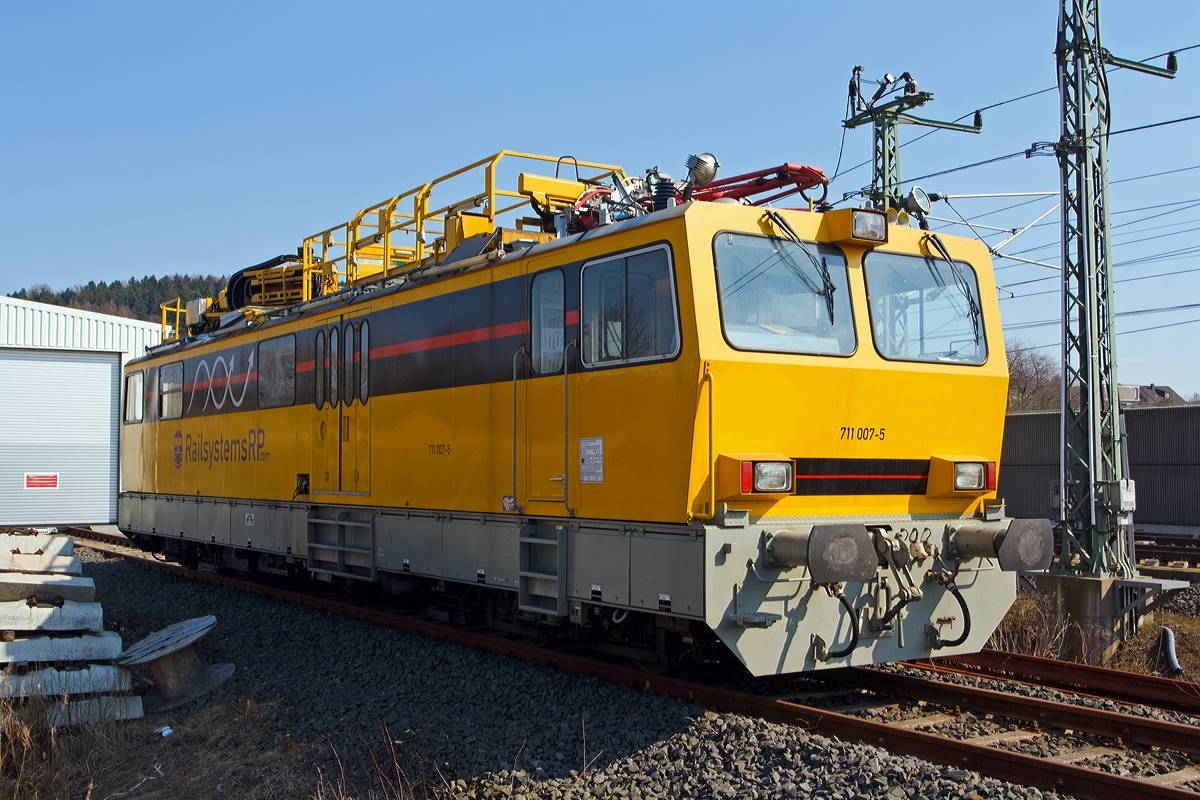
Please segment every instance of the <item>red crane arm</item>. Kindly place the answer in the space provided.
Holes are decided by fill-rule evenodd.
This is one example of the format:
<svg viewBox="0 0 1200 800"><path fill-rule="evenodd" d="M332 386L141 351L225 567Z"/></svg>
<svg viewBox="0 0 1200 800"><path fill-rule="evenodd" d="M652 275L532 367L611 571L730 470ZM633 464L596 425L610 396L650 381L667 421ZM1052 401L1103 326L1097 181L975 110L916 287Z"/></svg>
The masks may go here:
<svg viewBox="0 0 1200 800"><path fill-rule="evenodd" d="M820 186L828 182L822 170L815 167L787 163L780 166L720 179L694 189L691 196L695 200L712 201L722 198L739 199L783 188L789 187L784 194L789 194L795 191L803 191ZM765 202L778 197L771 197L759 202Z"/></svg>

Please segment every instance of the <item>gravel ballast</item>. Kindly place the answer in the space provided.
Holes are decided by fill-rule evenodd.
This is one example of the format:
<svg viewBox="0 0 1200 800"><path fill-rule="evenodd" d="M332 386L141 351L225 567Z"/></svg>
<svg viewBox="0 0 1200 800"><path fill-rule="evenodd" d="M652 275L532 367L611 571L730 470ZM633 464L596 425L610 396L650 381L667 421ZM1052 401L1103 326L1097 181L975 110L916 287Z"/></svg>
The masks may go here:
<svg viewBox="0 0 1200 800"><path fill-rule="evenodd" d="M225 701L262 703L270 708L271 746L286 747L292 742L331 743L339 752L351 783L370 787L374 775L365 749L382 752L381 725L385 725L407 775L424 775L429 791L485 797L807 797L849 800L860 798L1033 798L1044 793L858 744L851 744L754 719L711 712L697 706L366 623L220 587L195 584L175 576L144 570L118 559L107 560L81 546L85 575L94 577L108 627L120 631L127 646L170 623L210 613L218 618L217 628L204 642L211 663L234 662L237 670L220 691ZM313 766L327 775L336 767L331 747L323 747Z"/></svg>
<svg viewBox="0 0 1200 800"><path fill-rule="evenodd" d="M1200 616L1200 583L1192 583L1189 587L1179 592L1164 604L1162 608L1165 612L1188 616Z"/></svg>

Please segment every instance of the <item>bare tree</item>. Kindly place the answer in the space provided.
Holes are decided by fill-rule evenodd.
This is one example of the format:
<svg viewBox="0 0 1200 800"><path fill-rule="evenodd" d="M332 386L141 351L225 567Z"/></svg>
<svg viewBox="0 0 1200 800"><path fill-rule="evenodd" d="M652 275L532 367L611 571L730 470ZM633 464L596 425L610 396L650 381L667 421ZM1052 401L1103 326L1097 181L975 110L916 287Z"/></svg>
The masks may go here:
<svg viewBox="0 0 1200 800"><path fill-rule="evenodd" d="M1032 347L1027 342L1014 337L1007 342L1006 347L1010 377L1008 401L1008 411L1058 410L1061 405L1061 373L1057 359L1045 349Z"/></svg>

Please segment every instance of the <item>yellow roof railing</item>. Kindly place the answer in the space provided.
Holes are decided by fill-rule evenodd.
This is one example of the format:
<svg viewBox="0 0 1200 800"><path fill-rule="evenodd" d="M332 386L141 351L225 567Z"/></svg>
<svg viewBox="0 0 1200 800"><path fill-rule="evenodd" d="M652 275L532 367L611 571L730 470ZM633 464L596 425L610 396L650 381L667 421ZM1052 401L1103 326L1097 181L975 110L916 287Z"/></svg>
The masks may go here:
<svg viewBox="0 0 1200 800"><path fill-rule="evenodd" d="M160 304L161 316L161 341L165 342L181 338L186 331L186 307L181 298L177 297L172 301L165 302ZM168 316L174 314L173 326L168 324Z"/></svg>
<svg viewBox="0 0 1200 800"><path fill-rule="evenodd" d="M551 200L571 185L587 185L616 175L627 181L625 171L617 166L581 161L571 157L553 157L504 150L359 211L350 221L306 237L301 248L302 300L310 299L315 283L323 294L332 293L348 284L414 269L429 259L437 260L453 248L455 232L483 228L493 231L500 217L534 206L530 197L543 197L547 186L558 188ZM538 186L538 193L500 186L500 169L502 162L506 169L555 165L553 178L520 173L519 182ZM454 224L471 217L473 225ZM517 227L534 220L516 220ZM564 170L572 174L559 176ZM310 278L319 274L319 281ZM482 177L482 188L477 182Z"/></svg>

